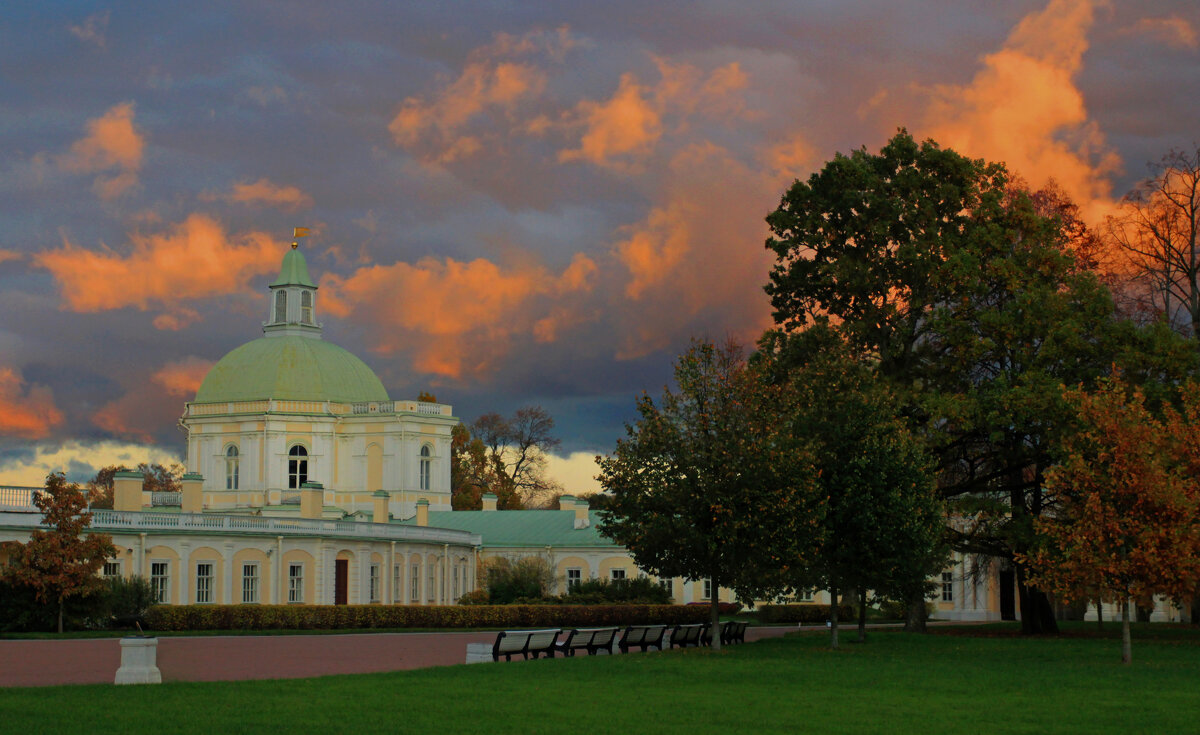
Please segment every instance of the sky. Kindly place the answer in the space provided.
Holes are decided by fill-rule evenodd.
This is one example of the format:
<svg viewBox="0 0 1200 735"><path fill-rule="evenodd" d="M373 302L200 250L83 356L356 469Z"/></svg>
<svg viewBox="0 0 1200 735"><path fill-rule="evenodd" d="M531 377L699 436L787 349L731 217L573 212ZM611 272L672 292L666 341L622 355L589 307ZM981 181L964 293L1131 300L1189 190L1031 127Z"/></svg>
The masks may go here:
<svg viewBox="0 0 1200 735"><path fill-rule="evenodd" d="M83 481L103 464L178 461L185 445L177 420L210 366L232 348L260 336L268 291L295 225L313 229L302 246L319 287L316 312L326 338L364 358L397 400L429 390L464 420L538 404L554 415L562 445L550 468L569 492L595 490L593 455L611 451L643 390L657 395L670 380L672 362L694 336L752 342L772 322L763 286L771 263L764 220L793 180L811 175L837 152L879 148L899 127L970 156L1002 162L1035 187L1054 177L1096 225L1168 150L1196 145L1200 132L1200 7L1193 0L952 2L948 0L460 3L376 2L48 3L19 0L0 11L0 484L37 485L51 469Z"/></svg>

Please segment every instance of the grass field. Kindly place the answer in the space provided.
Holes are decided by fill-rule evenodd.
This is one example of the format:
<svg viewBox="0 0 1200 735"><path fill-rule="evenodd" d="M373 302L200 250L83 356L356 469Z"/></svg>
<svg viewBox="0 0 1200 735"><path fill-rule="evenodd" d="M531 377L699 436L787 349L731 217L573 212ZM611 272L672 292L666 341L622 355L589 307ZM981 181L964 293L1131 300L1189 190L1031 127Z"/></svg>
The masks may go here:
<svg viewBox="0 0 1200 735"><path fill-rule="evenodd" d="M1154 635L1135 638L1134 665L1121 666L1117 640L1080 637L1025 640L990 627L971 637L958 631L921 636L892 632L873 632L867 644L844 643L841 651L829 651L825 635L805 633L714 652L701 650L450 667L386 674L228 683L172 683L150 687L82 686L0 690L0 733L420 732L433 733L792 733L807 731L842 733L1021 733L1196 732L1200 727L1200 632L1159 628Z"/></svg>

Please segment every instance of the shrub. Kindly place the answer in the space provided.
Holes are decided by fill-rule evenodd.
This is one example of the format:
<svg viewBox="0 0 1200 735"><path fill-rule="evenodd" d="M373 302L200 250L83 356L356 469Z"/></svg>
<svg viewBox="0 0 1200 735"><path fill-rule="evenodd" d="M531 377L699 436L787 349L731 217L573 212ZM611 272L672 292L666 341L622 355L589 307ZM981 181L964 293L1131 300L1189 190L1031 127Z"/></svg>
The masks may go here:
<svg viewBox="0 0 1200 735"><path fill-rule="evenodd" d="M771 624L806 623L810 624L823 623L829 619L829 606L814 604L766 604L758 607L758 618L760 623ZM839 620L853 620L856 613L852 605L839 605L838 610Z"/></svg>
<svg viewBox="0 0 1200 735"><path fill-rule="evenodd" d="M647 577L619 579L590 579L582 582L562 597L565 604L589 604L616 603L671 604L671 595L667 590Z"/></svg>
<svg viewBox="0 0 1200 735"><path fill-rule="evenodd" d="M737 615L742 609L741 603L733 602L718 602L718 610L720 615ZM710 610L710 602L706 601L698 602L686 603L690 606L702 607L706 610ZM705 618L706 622L709 619Z"/></svg>
<svg viewBox="0 0 1200 735"><path fill-rule="evenodd" d="M214 630L320 629L405 628L507 628L621 626L636 624L682 624L707 622L707 608L701 606L620 604L616 605L486 605L452 606L375 605L333 606L245 605L156 605L147 611L145 617L148 629L160 631Z"/></svg>
<svg viewBox="0 0 1200 735"><path fill-rule="evenodd" d="M127 578L113 577L106 579L103 592L105 612L111 620L111 624L117 627L133 627L137 624L144 624L145 613L156 603L153 590L148 580L140 576L132 576Z"/></svg>
<svg viewBox="0 0 1200 735"><path fill-rule="evenodd" d="M0 580L0 632L41 632L57 630L57 605L38 602L33 588ZM107 617L103 595L95 589L86 593L68 598L63 610L64 630L75 630L101 628L106 626Z"/></svg>
<svg viewBox="0 0 1200 735"><path fill-rule="evenodd" d="M484 564L481 573L483 588L487 590L490 604L508 604L520 598L541 598L546 596L554 580L554 574L549 562L540 557L523 557L515 562L504 557L490 559Z"/></svg>
<svg viewBox="0 0 1200 735"><path fill-rule="evenodd" d="M880 601L878 607L883 618L894 620L906 620L908 607L906 602L894 600L885 599ZM926 602L925 604L926 620L935 612L936 606L931 602Z"/></svg>

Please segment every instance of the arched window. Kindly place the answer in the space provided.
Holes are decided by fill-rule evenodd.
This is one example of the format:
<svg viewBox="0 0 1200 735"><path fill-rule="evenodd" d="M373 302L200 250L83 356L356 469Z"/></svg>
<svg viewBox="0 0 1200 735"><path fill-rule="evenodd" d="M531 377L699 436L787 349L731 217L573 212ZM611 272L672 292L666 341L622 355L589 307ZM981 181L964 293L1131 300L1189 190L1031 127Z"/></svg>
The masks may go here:
<svg viewBox="0 0 1200 735"><path fill-rule="evenodd" d="M227 448L225 455L226 469L226 490L235 490L239 489L239 450L236 445L232 445Z"/></svg>
<svg viewBox="0 0 1200 735"><path fill-rule="evenodd" d="M275 314L274 321L277 323L285 323L287 320L287 294L285 290L277 290L275 300Z"/></svg>
<svg viewBox="0 0 1200 735"><path fill-rule="evenodd" d="M288 475L288 488L293 489L300 488L304 483L308 482L308 453L304 446L296 445L289 450Z"/></svg>
<svg viewBox="0 0 1200 735"><path fill-rule="evenodd" d="M420 451L419 474L419 486L421 490L429 490L431 477L431 451L429 445L423 445Z"/></svg>
<svg viewBox="0 0 1200 735"><path fill-rule="evenodd" d="M313 324L313 299L312 292L306 290L301 292L301 323L309 325Z"/></svg>

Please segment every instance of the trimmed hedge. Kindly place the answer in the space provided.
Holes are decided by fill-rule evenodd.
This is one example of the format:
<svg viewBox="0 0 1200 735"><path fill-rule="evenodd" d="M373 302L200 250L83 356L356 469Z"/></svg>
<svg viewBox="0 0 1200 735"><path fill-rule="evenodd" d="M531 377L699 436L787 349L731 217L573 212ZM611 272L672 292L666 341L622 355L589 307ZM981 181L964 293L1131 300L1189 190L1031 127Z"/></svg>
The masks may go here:
<svg viewBox="0 0 1200 735"><path fill-rule="evenodd" d="M808 604L766 604L758 607L758 619L760 623L765 624L809 623L810 624L823 623L829 620L830 607L826 605ZM850 621L856 619L856 612L853 606L847 605L841 605L838 609L839 621Z"/></svg>
<svg viewBox="0 0 1200 735"><path fill-rule="evenodd" d="M147 629L161 631L213 630L317 629L416 628L504 628L612 626L638 624L684 624L706 622L709 608L683 605L480 605L458 606L372 605L206 605L157 605L146 612Z"/></svg>

